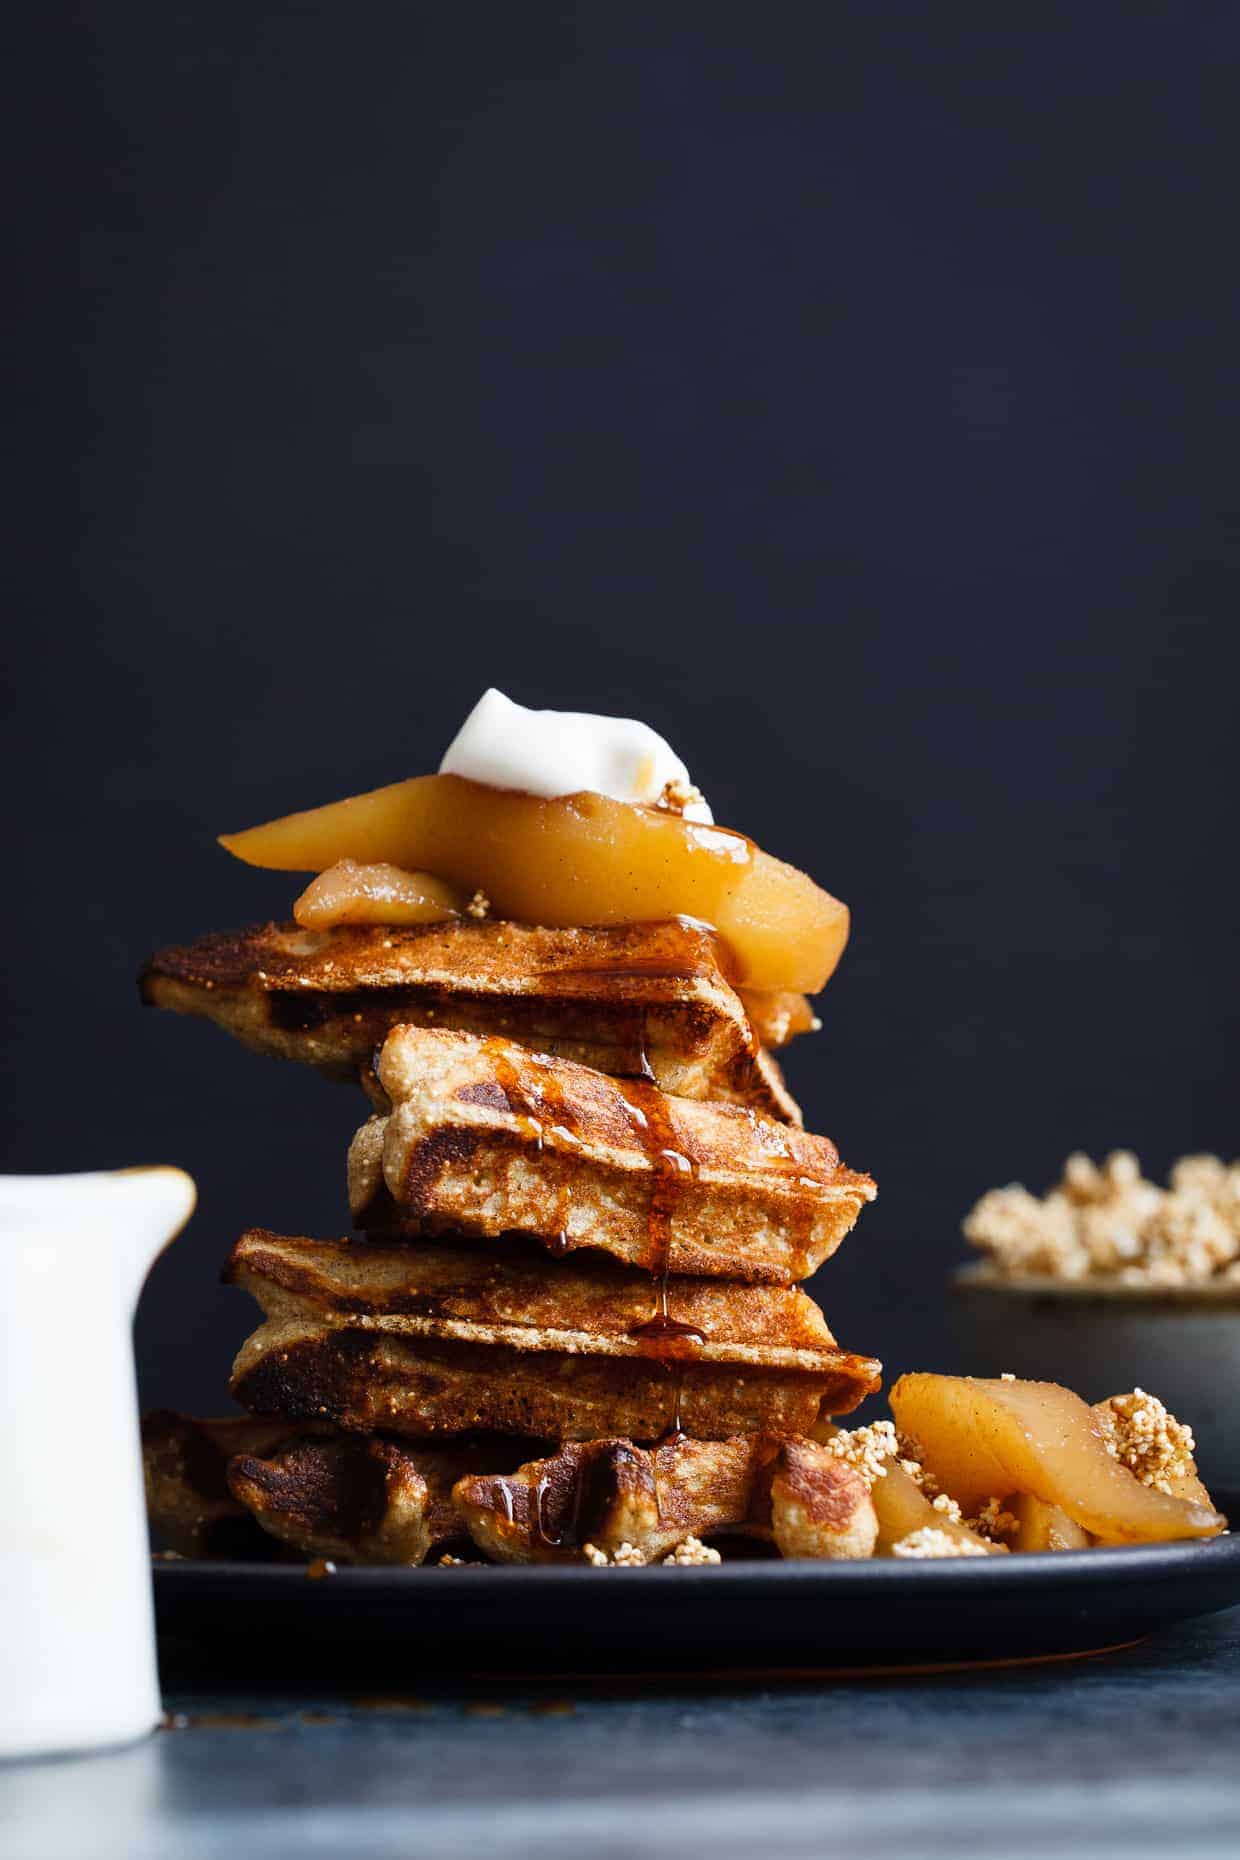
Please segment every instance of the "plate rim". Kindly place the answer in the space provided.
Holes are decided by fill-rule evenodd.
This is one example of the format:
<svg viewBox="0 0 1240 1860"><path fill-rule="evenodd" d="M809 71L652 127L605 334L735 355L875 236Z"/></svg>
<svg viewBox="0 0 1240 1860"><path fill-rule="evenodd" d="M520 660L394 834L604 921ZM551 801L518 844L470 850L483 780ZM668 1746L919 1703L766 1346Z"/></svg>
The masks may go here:
<svg viewBox="0 0 1240 1860"><path fill-rule="evenodd" d="M682 1594L685 1577L720 1588L761 1589L776 1581L780 1586L903 1589L915 1583L941 1588L968 1587L990 1593L1031 1586L1049 1590L1091 1585L1094 1578L1127 1587L1160 1576L1182 1576L1196 1558L1213 1572L1235 1564L1240 1586L1240 1533L1224 1532L1215 1537L1048 1552L1013 1552L1003 1556L908 1559L877 1557L861 1559L758 1558L711 1565L674 1566ZM246 1582L258 1590L387 1591L440 1565L336 1565L319 1581L310 1576L308 1563L152 1556L155 1590ZM456 1570L472 1584L491 1583L540 1589L595 1580L602 1572L585 1564L466 1564ZM626 1592L661 1582L666 1564L625 1568Z"/></svg>

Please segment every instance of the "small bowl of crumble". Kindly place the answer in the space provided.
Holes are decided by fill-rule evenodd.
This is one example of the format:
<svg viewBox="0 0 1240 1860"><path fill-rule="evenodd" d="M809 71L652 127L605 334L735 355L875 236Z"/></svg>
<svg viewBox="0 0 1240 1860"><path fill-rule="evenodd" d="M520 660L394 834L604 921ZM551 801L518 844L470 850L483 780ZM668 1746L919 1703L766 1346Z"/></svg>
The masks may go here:
<svg viewBox="0 0 1240 1860"><path fill-rule="evenodd" d="M1157 1387L1173 1410L1192 1415L1197 1453L1208 1476L1221 1480L1240 1476L1240 1163L1202 1154L1177 1160L1164 1187L1145 1178L1133 1153L1117 1150L1100 1165L1078 1152L1067 1159L1060 1181L1042 1197L1017 1184L989 1190L963 1222L964 1237L983 1257L958 1271L953 1279L955 1327L965 1369L984 1374L1004 1370L1065 1381L1094 1400L1142 1381ZM1157 1417L1139 1417L1156 1434Z"/></svg>

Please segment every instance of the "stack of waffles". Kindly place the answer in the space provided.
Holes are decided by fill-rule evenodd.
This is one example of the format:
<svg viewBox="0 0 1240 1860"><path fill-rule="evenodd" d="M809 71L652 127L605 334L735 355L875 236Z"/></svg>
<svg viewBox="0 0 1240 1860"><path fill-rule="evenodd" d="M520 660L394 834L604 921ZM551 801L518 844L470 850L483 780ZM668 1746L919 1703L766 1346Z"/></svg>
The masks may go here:
<svg viewBox="0 0 1240 1860"><path fill-rule="evenodd" d="M718 937L691 920L558 930L467 916L413 927L272 925L159 953L140 983L147 1002L214 1021L257 1050L362 1081L374 1111L352 1138L347 1171L354 1236L324 1240L249 1230L233 1248L225 1276L258 1301L264 1320L237 1355L230 1390L246 1414L202 1422L161 1412L146 1419L145 1448L151 1511L168 1547L186 1554L251 1551L260 1543L312 1558L378 1563L717 1560L717 1545L774 1544L784 1555L857 1556L854 1473L831 1449L832 1421L879 1386L879 1364L842 1351L801 1283L833 1253L875 1191L869 1178L845 1168L831 1142L806 1132L771 1051L812 1022L802 997L740 994Z"/></svg>

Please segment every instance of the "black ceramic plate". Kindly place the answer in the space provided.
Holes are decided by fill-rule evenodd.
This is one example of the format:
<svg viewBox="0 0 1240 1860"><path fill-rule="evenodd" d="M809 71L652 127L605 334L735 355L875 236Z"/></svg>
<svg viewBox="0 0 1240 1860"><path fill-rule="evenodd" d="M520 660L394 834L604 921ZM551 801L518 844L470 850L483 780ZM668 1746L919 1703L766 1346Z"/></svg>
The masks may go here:
<svg viewBox="0 0 1240 1860"><path fill-rule="evenodd" d="M982 1559L839 1562L737 1561L714 1567L599 1570L584 1567L348 1568L314 1579L302 1565L179 1561L155 1562L155 1591L161 1636L170 1660L209 1654L216 1665L238 1656L252 1671L256 1659L274 1684L330 1662L399 1684L419 1672L540 1675L618 1672L698 1672L924 1665L1065 1655L1123 1645L1172 1624L1240 1603L1240 1534L1211 1541ZM1240 1494L1222 1498L1222 1509L1240 1515Z"/></svg>

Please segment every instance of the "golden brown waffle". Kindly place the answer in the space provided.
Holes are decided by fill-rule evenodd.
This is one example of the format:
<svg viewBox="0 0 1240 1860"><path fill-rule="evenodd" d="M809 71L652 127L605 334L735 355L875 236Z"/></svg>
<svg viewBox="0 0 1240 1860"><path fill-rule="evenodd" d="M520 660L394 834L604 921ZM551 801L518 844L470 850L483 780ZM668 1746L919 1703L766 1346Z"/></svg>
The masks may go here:
<svg viewBox="0 0 1240 1860"><path fill-rule="evenodd" d="M461 1478L511 1466L521 1454L548 1450L545 1443L477 1436L419 1447L386 1436L346 1434L326 1426L243 1416L204 1420L159 1410L142 1419L143 1456L150 1520L163 1545L183 1556L255 1558L275 1554L279 1543L304 1556L362 1563L420 1564L434 1546L464 1538L465 1527L452 1502L452 1487Z"/></svg>
<svg viewBox="0 0 1240 1860"><path fill-rule="evenodd" d="M162 1412L144 1417L143 1440L152 1522L169 1547L189 1556L256 1556L284 1551L348 1563L417 1565L447 1544L465 1550L467 1537L487 1559L502 1562L580 1562L587 1543L606 1555L626 1545L641 1559L655 1561L689 1538L730 1536L773 1543L785 1556L865 1556L873 1553L876 1525L865 1479L813 1441L756 1436L709 1441L681 1438L650 1449L618 1437L556 1447L510 1438L471 1436L432 1445L248 1417L203 1420ZM215 1525L227 1514L229 1532L198 1529L207 1506Z"/></svg>
<svg viewBox="0 0 1240 1860"><path fill-rule="evenodd" d="M230 1390L238 1402L255 1412L276 1412L296 1420L328 1420L348 1429L423 1438L481 1429L561 1439L588 1439L617 1433L654 1441L676 1425L699 1439L762 1431L806 1433L825 1415L848 1412L878 1386L879 1364L841 1352L820 1351L815 1369L631 1355L600 1348L590 1353L460 1341L426 1334L410 1336L378 1327L337 1328L293 1318L265 1323L243 1346L234 1366Z"/></svg>
<svg viewBox="0 0 1240 1860"><path fill-rule="evenodd" d="M801 1290L701 1278L673 1278L667 1283L668 1323L662 1322L660 1288L647 1273L618 1264L601 1253L582 1253L558 1264L530 1245L505 1241L488 1248L445 1243L387 1244L359 1239L317 1240L251 1229L239 1239L224 1269L225 1280L252 1294L269 1319L379 1328L399 1334L567 1353L663 1358L671 1351L696 1361L819 1371L836 1359L836 1343L819 1307Z"/></svg>
<svg viewBox="0 0 1240 1860"><path fill-rule="evenodd" d="M295 1438L264 1455L241 1453L230 1460L226 1474L231 1492L268 1534L303 1554L365 1564L421 1564L435 1547L462 1537L464 1527L451 1498L455 1482L468 1474L477 1475L511 1461L513 1441L452 1441L436 1447L419 1447L385 1436L341 1435L331 1439Z"/></svg>
<svg viewBox="0 0 1240 1860"><path fill-rule="evenodd" d="M349 1188L355 1223L375 1233L410 1235L446 1230L489 1238L513 1230L534 1237L559 1254L590 1246L653 1272L727 1277L786 1284L807 1276L833 1252L876 1191L870 1178L843 1167L831 1142L739 1108L670 1097L649 1084L611 1079L587 1068L532 1052L506 1040L399 1026L388 1036L377 1069L394 1111L363 1126L350 1149Z"/></svg>
<svg viewBox="0 0 1240 1860"><path fill-rule="evenodd" d="M723 971L719 939L705 926L680 920L604 928L552 929L504 922L461 921L412 927L350 926L315 932L290 924L270 924L162 950L148 961L139 978L146 1002L213 1021L257 1051L351 1077L367 1067L374 1049L395 1024L432 1025L506 1037L611 1074L651 1078L668 1093L753 1106L773 1118L800 1123L800 1113L774 1060L759 1047L745 1010ZM804 997L751 997L754 1010L778 1035L805 1021L793 1005Z"/></svg>
<svg viewBox="0 0 1240 1860"><path fill-rule="evenodd" d="M520 1467L514 1475L465 1476L454 1488L454 1502L474 1541L492 1560L519 1563L580 1561L585 1544L612 1553L625 1544L647 1561L655 1561L687 1538L734 1534L774 1542L784 1556L850 1558L871 1556L877 1537L877 1522L865 1478L821 1445L799 1438L754 1437L706 1442L688 1438L645 1450L622 1438L565 1446L552 1456Z"/></svg>
<svg viewBox="0 0 1240 1860"><path fill-rule="evenodd" d="M196 1419L165 1410L155 1410L143 1415L141 1433L148 1516L163 1548L185 1557L262 1555L271 1548L229 1489L226 1472L229 1460L237 1453L263 1454L297 1430L285 1420L240 1415L216 1419Z"/></svg>

